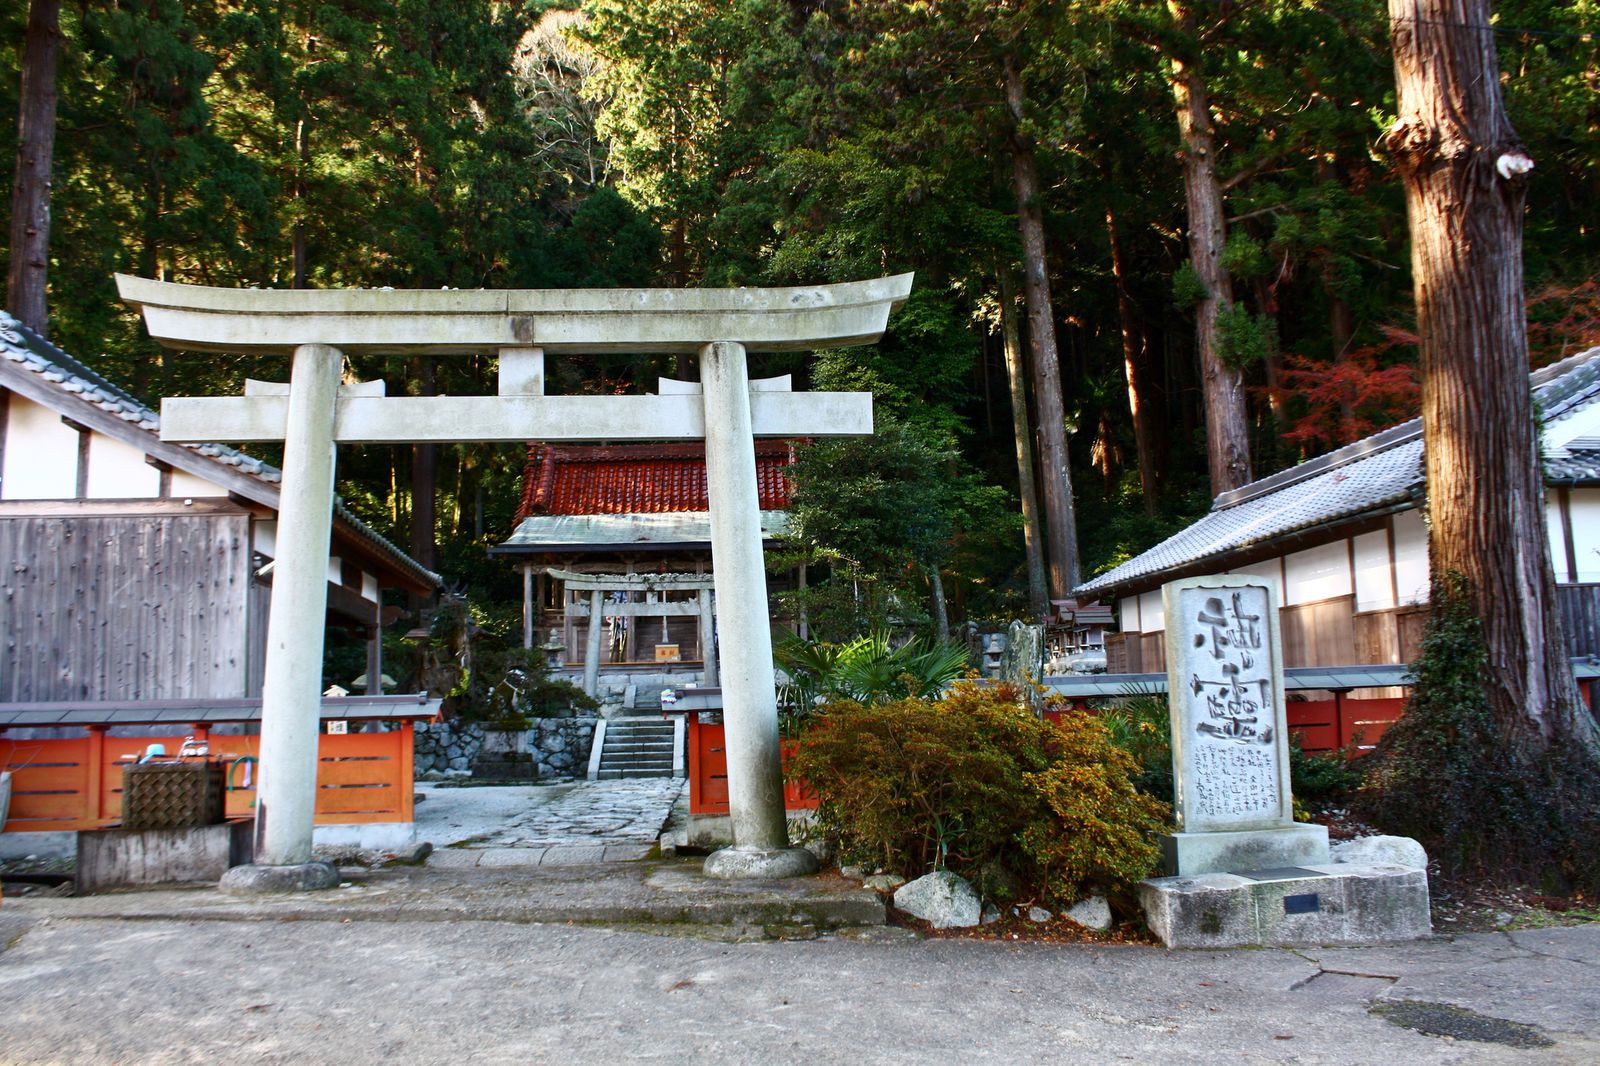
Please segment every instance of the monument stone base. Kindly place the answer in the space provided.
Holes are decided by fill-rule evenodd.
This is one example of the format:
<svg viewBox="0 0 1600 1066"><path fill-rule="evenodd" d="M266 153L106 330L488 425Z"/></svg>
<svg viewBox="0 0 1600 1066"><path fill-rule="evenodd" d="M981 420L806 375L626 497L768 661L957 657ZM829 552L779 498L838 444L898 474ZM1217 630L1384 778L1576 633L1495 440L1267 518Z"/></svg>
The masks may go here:
<svg viewBox="0 0 1600 1066"><path fill-rule="evenodd" d="M340 876L336 867L326 862L312 862L303 864L279 865L251 864L236 866L228 870L221 878L218 888L225 893L241 895L256 894L282 894L331 889L340 884Z"/></svg>
<svg viewBox="0 0 1600 1066"><path fill-rule="evenodd" d="M1425 870L1387 864L1335 864L1148 879L1138 886L1139 898L1151 931L1168 947L1213 948L1307 944L1356 944L1425 938L1431 935L1429 892Z"/></svg>
<svg viewBox="0 0 1600 1066"><path fill-rule="evenodd" d="M1319 825L1297 823L1277 828L1243 831L1212 831L1161 835L1162 861L1161 870L1165 875L1187 876L1245 870L1255 870L1329 863L1330 857L1327 827Z"/></svg>

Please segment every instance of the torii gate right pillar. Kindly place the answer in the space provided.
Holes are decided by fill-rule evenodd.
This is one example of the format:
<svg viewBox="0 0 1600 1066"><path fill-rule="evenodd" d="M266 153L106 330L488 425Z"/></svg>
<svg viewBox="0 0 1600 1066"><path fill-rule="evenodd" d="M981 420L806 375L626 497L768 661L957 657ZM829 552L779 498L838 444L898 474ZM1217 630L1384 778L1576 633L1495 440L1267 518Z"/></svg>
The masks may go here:
<svg viewBox="0 0 1600 1066"><path fill-rule="evenodd" d="M788 846L770 622L761 530L746 349L739 343L715 342L701 348L700 359L706 435L706 468L720 649L730 817L734 846L709 856L704 867L709 875L728 878L796 876L816 871L817 862L809 851Z"/></svg>

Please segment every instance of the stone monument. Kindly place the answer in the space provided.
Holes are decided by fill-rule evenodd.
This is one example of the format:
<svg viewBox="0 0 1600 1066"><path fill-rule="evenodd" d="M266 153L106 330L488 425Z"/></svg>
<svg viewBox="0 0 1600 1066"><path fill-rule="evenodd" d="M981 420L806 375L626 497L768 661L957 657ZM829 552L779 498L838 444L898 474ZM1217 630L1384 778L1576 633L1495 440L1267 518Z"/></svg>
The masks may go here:
<svg viewBox="0 0 1600 1066"><path fill-rule="evenodd" d="M1166 876L1141 882L1138 893L1150 927L1168 946L1221 947L1253 944L1354 943L1423 937L1431 933L1426 870L1384 863L1342 862L1331 856L1326 827L1294 822L1276 582L1251 575L1220 575L1175 581L1163 587L1177 831L1161 839Z"/></svg>
<svg viewBox="0 0 1600 1066"><path fill-rule="evenodd" d="M1163 588L1177 832L1163 838L1164 870L1171 874L1193 874L1303 865L1330 859L1326 827L1294 823L1276 589L1267 580L1250 576L1224 575L1171 582Z"/></svg>

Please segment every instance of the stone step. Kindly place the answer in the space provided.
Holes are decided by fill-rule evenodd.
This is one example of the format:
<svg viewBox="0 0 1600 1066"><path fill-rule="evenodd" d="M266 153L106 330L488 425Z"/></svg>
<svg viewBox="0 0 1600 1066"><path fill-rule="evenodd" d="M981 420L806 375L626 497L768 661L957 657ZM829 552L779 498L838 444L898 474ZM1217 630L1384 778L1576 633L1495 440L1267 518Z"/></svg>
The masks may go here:
<svg viewBox="0 0 1600 1066"><path fill-rule="evenodd" d="M657 769L664 768L668 770L672 769L672 760L620 758L621 759L603 759L599 769Z"/></svg>

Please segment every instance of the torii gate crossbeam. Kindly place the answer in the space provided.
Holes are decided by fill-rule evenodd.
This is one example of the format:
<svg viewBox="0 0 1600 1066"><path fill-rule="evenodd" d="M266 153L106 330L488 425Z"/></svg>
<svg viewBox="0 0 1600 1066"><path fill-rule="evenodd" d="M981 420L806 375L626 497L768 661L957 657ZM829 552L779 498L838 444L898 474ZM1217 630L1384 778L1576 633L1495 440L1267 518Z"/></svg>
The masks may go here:
<svg viewBox="0 0 1600 1066"><path fill-rule="evenodd" d="M746 352L811 349L876 342L890 311L910 294L910 274L838 285L782 289L688 290L228 290L116 277L122 298L141 309L152 338L174 349L293 355L289 385L251 383L243 397L165 399L161 437L179 441L284 441L285 452L264 688L255 865L231 871L223 886L272 890L327 886L337 874L311 861L326 564L330 538L335 444L341 442L705 439L718 629L723 633L721 664L733 846L707 858L707 872L727 877L780 877L815 869L808 852L788 848L753 443L756 436L838 436L871 434L871 395L751 390ZM639 397L544 396L545 352L694 352L700 359L702 393ZM380 383L341 387L342 351L453 354L494 352L500 359L499 395L492 397L385 397Z"/></svg>

